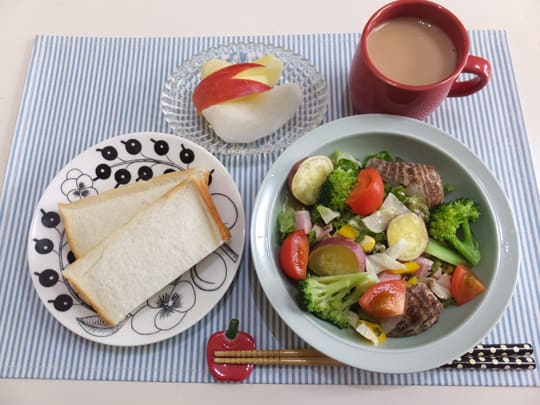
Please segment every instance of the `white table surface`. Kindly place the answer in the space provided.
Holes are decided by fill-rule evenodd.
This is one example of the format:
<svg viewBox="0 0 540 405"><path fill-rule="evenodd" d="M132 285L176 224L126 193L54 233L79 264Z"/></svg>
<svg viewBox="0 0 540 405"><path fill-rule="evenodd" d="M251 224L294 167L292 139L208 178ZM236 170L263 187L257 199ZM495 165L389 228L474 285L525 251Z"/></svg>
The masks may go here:
<svg viewBox="0 0 540 405"><path fill-rule="evenodd" d="M3 182L34 38L38 34L101 36L186 36L209 35L321 33L332 32L360 32L368 17L388 0L300 0L206 0L91 0L0 0L0 187ZM401 403L440 404L472 403L481 399L485 403L540 404L540 390L533 388L518 388L345 386L254 385L250 384L170 384L27 380L0 380L0 404L50 404L75 403L79 405L109 403L147 404L157 400L161 403L195 403L245 404L257 401L263 404L305 401L310 404L334 403L341 400L383 405L395 399ZM537 101L540 90L540 20L540 0L439 0L441 4L452 10L469 29L505 29L507 34L536 173L540 168L540 116Z"/></svg>

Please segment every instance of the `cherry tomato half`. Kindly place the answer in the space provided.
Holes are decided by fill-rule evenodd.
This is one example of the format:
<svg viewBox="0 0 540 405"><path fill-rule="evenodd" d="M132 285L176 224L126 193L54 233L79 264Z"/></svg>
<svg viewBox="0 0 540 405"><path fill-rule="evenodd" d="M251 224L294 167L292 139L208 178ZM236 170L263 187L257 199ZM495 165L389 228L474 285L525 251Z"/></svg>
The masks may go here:
<svg viewBox="0 0 540 405"><path fill-rule="evenodd" d="M380 282L369 287L359 300L360 307L369 315L378 320L384 320L391 317L403 314L405 310L406 296L406 282L403 280L389 280Z"/></svg>
<svg viewBox="0 0 540 405"><path fill-rule="evenodd" d="M458 264L455 269L451 281L451 289L450 287L451 294L457 304L462 305L470 301L485 290L485 286L469 268L462 264Z"/></svg>
<svg viewBox="0 0 540 405"><path fill-rule="evenodd" d="M296 280L302 280L306 279L309 254L309 241L307 236L303 230L298 230L288 235L282 244L279 255L279 259L282 270L289 278Z"/></svg>
<svg viewBox="0 0 540 405"><path fill-rule="evenodd" d="M371 214L377 210L382 204L384 197L384 184L378 170L371 168L360 170L358 177L358 182L348 197L346 203L356 215L366 216Z"/></svg>

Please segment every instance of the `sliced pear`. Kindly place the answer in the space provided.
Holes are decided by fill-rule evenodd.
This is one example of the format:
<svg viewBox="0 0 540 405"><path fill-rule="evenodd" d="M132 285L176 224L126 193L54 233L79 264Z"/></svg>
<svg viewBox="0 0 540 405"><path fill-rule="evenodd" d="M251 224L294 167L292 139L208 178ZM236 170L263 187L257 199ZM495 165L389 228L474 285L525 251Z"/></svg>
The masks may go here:
<svg viewBox="0 0 540 405"><path fill-rule="evenodd" d="M236 143L249 143L273 133L293 117L303 99L302 89L295 83L288 83L264 92L210 106L201 112L208 121L218 136L227 142Z"/></svg>

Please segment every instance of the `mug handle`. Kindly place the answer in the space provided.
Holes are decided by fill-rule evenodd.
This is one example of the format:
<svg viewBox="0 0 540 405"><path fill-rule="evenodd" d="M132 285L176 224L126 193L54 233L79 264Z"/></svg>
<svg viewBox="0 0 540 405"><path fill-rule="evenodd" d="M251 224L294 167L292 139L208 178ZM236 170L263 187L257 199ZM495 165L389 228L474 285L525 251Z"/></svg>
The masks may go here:
<svg viewBox="0 0 540 405"><path fill-rule="evenodd" d="M454 82L448 95L450 97L458 97L471 95L484 87L488 82L491 72L491 66L488 61L480 57L469 55L466 63L461 73L470 73L476 75L474 78L463 81L456 81Z"/></svg>

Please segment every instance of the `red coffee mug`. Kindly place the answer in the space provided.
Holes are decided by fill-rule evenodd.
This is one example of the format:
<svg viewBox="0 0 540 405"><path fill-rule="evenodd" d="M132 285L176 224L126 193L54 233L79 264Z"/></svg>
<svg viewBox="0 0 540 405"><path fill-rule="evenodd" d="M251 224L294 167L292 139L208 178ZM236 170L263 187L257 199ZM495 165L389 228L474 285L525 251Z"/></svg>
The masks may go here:
<svg viewBox="0 0 540 405"><path fill-rule="evenodd" d="M490 62L480 57L469 55L469 39L466 29L457 17L442 6L430 1L422 0L399 0L381 7L368 21L362 33L360 41L353 58L349 79L350 92L354 109L358 113L384 113L402 115L419 119L423 119L436 109L446 97L458 97L470 95L480 90L487 84L491 71ZM367 36L382 23L398 17L412 17L436 25L446 33L455 46L456 52L456 67L448 77L432 84L415 86L400 83L387 77L378 70L370 59L367 49ZM470 73L476 76L468 80L461 81L457 80L461 73Z"/></svg>

